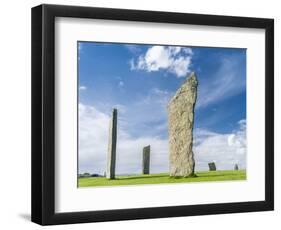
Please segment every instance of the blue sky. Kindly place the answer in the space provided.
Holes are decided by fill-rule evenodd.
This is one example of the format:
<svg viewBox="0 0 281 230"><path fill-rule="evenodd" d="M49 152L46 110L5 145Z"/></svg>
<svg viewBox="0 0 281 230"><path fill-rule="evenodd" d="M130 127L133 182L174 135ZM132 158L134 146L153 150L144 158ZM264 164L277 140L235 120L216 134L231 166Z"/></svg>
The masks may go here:
<svg viewBox="0 0 281 230"><path fill-rule="evenodd" d="M194 136L194 148L197 171L206 170L208 161L215 161L220 169L231 169L236 162L242 168L246 168L246 49L166 46L85 42L78 42L78 72L79 94L79 172L103 173L105 168L109 120L112 108L118 108L117 174L140 173L142 147L147 144L151 144L151 172L158 172L168 171L168 147L167 112L166 107L169 100L189 74L194 71L199 79L198 96L195 109Z"/></svg>

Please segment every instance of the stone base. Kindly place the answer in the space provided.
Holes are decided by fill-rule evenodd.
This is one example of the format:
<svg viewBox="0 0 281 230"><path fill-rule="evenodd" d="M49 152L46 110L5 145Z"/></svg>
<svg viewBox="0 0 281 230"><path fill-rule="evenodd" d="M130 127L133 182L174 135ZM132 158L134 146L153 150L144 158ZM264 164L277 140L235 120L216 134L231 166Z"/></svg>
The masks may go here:
<svg viewBox="0 0 281 230"><path fill-rule="evenodd" d="M178 179L185 178L194 178L199 177L194 173L192 174L191 174L188 176L171 176L170 174L170 178Z"/></svg>

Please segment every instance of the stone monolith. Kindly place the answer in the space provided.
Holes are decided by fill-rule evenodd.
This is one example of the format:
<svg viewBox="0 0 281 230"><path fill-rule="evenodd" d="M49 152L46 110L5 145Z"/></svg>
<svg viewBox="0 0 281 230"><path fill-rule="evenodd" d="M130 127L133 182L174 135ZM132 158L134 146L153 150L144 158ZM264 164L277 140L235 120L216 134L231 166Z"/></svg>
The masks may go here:
<svg viewBox="0 0 281 230"><path fill-rule="evenodd" d="M150 145L146 146L143 149L143 154L142 169L142 173L145 174L149 174L150 170Z"/></svg>
<svg viewBox="0 0 281 230"><path fill-rule="evenodd" d="M208 162L209 170L210 171L216 171L216 166L215 162L210 162L209 164Z"/></svg>
<svg viewBox="0 0 281 230"><path fill-rule="evenodd" d="M106 178L110 179L114 179L115 177L116 156L116 152L117 136L117 109L114 108L112 112L112 116L110 122L109 135L108 150L107 157L107 161Z"/></svg>
<svg viewBox="0 0 281 230"><path fill-rule="evenodd" d="M170 176L175 176L186 177L194 175L194 168L195 164L193 150L193 135L194 113L194 109L196 101L197 95L197 88L198 82L195 73L191 73L189 77L182 84L170 101L168 105L168 121L169 143L169 154L170 172Z"/></svg>

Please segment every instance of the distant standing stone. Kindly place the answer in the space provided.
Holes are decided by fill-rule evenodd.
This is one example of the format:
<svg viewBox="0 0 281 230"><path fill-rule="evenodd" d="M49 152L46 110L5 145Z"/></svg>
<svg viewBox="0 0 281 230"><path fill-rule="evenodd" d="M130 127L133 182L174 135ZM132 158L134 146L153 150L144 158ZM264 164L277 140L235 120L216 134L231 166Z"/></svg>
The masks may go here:
<svg viewBox="0 0 281 230"><path fill-rule="evenodd" d="M142 173L145 174L149 174L150 170L150 145L146 146L143 149L143 154L142 169Z"/></svg>
<svg viewBox="0 0 281 230"><path fill-rule="evenodd" d="M169 154L170 172L170 176L177 176L186 177L190 176L194 174L194 168L195 164L193 150L193 135L194 113L194 109L196 101L197 95L197 88L198 82L195 73L191 73L189 77L182 84L170 101L168 105L168 120L169 142Z"/></svg>
<svg viewBox="0 0 281 230"><path fill-rule="evenodd" d="M209 171L216 171L216 166L215 162L211 162L207 164L209 165Z"/></svg>
<svg viewBox="0 0 281 230"><path fill-rule="evenodd" d="M238 164L235 164L234 169L235 170L239 170Z"/></svg>
<svg viewBox="0 0 281 230"><path fill-rule="evenodd" d="M114 108L112 112L112 117L110 121L109 135L108 150L107 159L107 163L106 178L110 179L114 179L115 177L116 156L116 152L117 136L117 109Z"/></svg>

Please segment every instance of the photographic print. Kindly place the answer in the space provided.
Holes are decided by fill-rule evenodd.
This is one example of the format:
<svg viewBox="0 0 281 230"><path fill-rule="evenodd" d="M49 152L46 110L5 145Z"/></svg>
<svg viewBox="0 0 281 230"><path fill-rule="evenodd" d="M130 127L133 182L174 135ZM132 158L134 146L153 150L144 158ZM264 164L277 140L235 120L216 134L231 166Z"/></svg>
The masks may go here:
<svg viewBox="0 0 281 230"><path fill-rule="evenodd" d="M151 11L42 4L32 8L32 72L32 149L32 187L31 220L37 224L46 225L172 217L274 210L274 19L261 18Z"/></svg>
<svg viewBox="0 0 281 230"><path fill-rule="evenodd" d="M78 187L135 185L144 184L177 183L226 181L245 180L247 167L246 160L247 156L246 133L246 49L240 48L192 47L185 46L131 44L78 41L77 46L78 58L78 138L79 142L78 151Z"/></svg>

